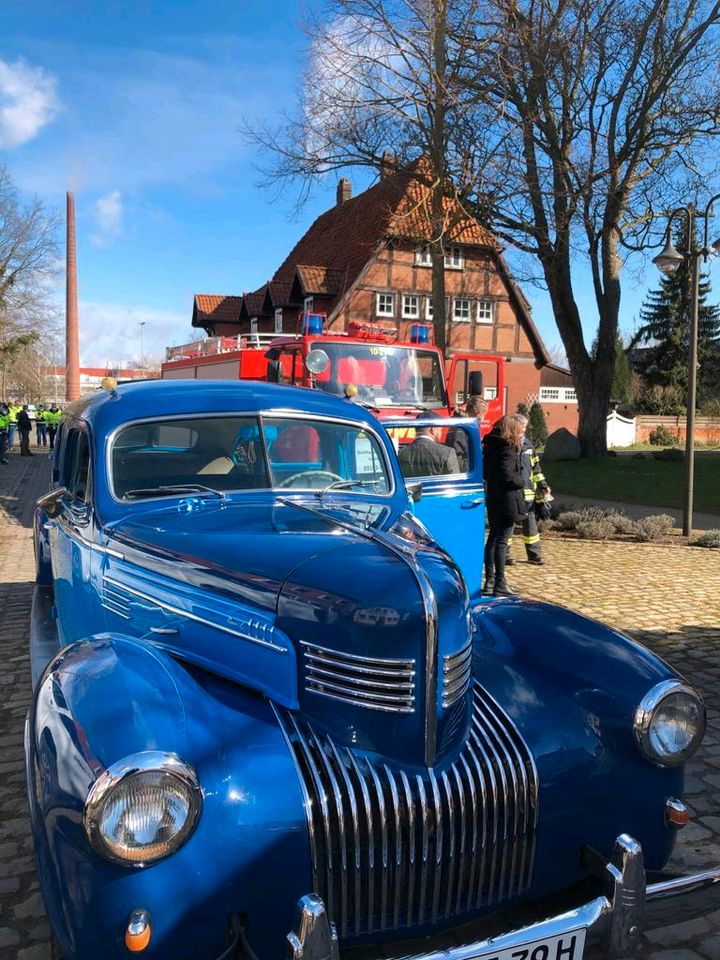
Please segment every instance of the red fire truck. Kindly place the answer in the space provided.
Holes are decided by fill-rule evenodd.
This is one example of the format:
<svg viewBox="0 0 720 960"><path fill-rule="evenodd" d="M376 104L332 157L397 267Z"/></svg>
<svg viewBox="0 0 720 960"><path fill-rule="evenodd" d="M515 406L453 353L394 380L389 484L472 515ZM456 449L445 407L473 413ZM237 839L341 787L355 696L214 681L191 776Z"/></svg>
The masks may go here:
<svg viewBox="0 0 720 960"><path fill-rule="evenodd" d="M298 323L298 332L293 335L255 335L248 337L217 337L179 347L169 348L160 372L163 378L220 379L242 379L263 380L324 390L372 407L378 416L416 416L419 412L447 415L472 395L479 395L488 401L488 409L482 424L483 433L503 414L505 402L504 357L473 353L456 353L445 361L440 350L432 342L432 327L420 323L411 325L409 342L400 342L396 329L368 323L351 322L347 332L335 333L327 331L325 314L301 313Z"/></svg>

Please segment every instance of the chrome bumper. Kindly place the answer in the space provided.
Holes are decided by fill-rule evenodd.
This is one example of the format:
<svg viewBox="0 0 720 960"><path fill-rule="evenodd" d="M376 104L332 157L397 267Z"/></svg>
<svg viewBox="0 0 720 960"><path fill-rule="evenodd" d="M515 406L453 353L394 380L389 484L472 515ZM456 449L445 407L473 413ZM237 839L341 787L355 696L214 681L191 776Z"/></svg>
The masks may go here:
<svg viewBox="0 0 720 960"><path fill-rule="evenodd" d="M502 935L452 948L402 956L404 960L470 960L485 953L516 947L583 928L587 931L586 943L600 946L610 959L633 956L644 931L693 919L720 908L720 868L693 875L651 884L646 883L642 847L633 838L623 834L617 838L611 861L605 865L607 893L575 909ZM299 901L299 920L296 930L288 935L288 960L339 960L339 945L334 926L329 922L322 899L309 894Z"/></svg>

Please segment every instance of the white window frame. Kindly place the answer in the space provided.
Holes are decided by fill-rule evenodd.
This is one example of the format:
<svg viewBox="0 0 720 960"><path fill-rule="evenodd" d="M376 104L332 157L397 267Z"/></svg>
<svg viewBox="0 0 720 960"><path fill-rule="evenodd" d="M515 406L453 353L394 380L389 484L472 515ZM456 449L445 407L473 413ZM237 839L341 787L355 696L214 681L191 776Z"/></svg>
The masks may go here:
<svg viewBox="0 0 720 960"><path fill-rule="evenodd" d="M452 321L458 323L470 323L472 316L472 300L469 298L453 298L452 303ZM459 315L458 310L458 305L465 304L467 305L467 315Z"/></svg>
<svg viewBox="0 0 720 960"><path fill-rule="evenodd" d="M303 305L303 309L306 314L313 312L314 302L314 296L308 296L304 298Z"/></svg>
<svg viewBox="0 0 720 960"><path fill-rule="evenodd" d="M251 318L250 323L250 334L253 336L257 336L258 330L258 321L256 317L255 318Z"/></svg>
<svg viewBox="0 0 720 960"><path fill-rule="evenodd" d="M416 249L415 256L415 266L432 267L432 259L429 245L424 245Z"/></svg>
<svg viewBox="0 0 720 960"><path fill-rule="evenodd" d="M464 259L461 246L451 246L446 249L444 264L446 269L463 269L464 265Z"/></svg>
<svg viewBox="0 0 720 960"><path fill-rule="evenodd" d="M395 317L395 294L388 292L378 292L376 295L376 315L379 317ZM383 299L389 299L389 305L382 303Z"/></svg>
<svg viewBox="0 0 720 960"><path fill-rule="evenodd" d="M483 324L492 324L494 321L494 315L495 311L494 306L494 301L486 299L482 299L477 302L477 322Z"/></svg>
<svg viewBox="0 0 720 960"><path fill-rule="evenodd" d="M553 387L541 386L539 394L539 402L544 403L577 403L577 395L574 388Z"/></svg>
<svg viewBox="0 0 720 960"><path fill-rule="evenodd" d="M402 319L419 320L420 318L420 298L417 294L402 295ZM411 308L410 303L414 301L414 308Z"/></svg>
<svg viewBox="0 0 720 960"><path fill-rule="evenodd" d="M283 333L283 308L276 308L274 315L274 333Z"/></svg>
<svg viewBox="0 0 720 960"><path fill-rule="evenodd" d="M431 321L433 320L433 301L432 296L426 297L425 310L425 316L426 320Z"/></svg>

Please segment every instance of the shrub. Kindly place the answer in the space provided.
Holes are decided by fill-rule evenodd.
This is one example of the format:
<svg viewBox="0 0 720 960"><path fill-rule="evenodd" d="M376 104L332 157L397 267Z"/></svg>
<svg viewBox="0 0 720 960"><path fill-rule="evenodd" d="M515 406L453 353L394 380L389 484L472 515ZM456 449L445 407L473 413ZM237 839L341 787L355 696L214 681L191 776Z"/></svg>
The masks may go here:
<svg viewBox="0 0 720 960"><path fill-rule="evenodd" d="M664 446L674 446L677 442L677 437L668 430L665 426L661 424L654 429L650 431L648 439L651 445Z"/></svg>
<svg viewBox="0 0 720 960"><path fill-rule="evenodd" d="M529 416L528 433L535 447L543 447L548 437L548 431L544 412L542 407L538 402L534 402L530 409Z"/></svg>
<svg viewBox="0 0 720 960"><path fill-rule="evenodd" d="M639 541L649 542L661 539L671 533L675 525L674 518L666 514L649 516L637 521L635 525L635 534Z"/></svg>
<svg viewBox="0 0 720 960"><path fill-rule="evenodd" d="M601 519L581 519L577 524L575 529L578 535L583 539L604 540L611 538L615 532L613 521L605 517Z"/></svg>
<svg viewBox="0 0 720 960"><path fill-rule="evenodd" d="M711 529L702 534L693 541L693 545L706 548L716 549L720 549L720 529Z"/></svg>
<svg viewBox="0 0 720 960"><path fill-rule="evenodd" d="M619 512L615 512L613 517L613 521L615 526L615 532L619 534L634 534L636 527L636 521L625 514Z"/></svg>
<svg viewBox="0 0 720 960"><path fill-rule="evenodd" d="M556 519L556 523L557 529L569 531L575 529L578 523L582 518L580 511L567 511L565 512L561 512Z"/></svg>

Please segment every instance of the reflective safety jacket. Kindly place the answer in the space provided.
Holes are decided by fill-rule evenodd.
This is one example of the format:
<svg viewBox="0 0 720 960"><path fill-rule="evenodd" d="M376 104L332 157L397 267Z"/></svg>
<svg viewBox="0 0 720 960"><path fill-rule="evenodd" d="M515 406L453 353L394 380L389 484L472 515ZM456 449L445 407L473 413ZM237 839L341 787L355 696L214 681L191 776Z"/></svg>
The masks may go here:
<svg viewBox="0 0 720 960"><path fill-rule="evenodd" d="M8 431L11 420L9 411L4 415L0 410L0 431Z"/></svg>
<svg viewBox="0 0 720 960"><path fill-rule="evenodd" d="M22 405L10 405L9 410L9 423L17 423L17 415L22 409Z"/></svg>
<svg viewBox="0 0 720 960"><path fill-rule="evenodd" d="M59 425L62 416L62 412L60 409L53 411L48 409L42 412L42 417L48 427L56 429Z"/></svg>
<svg viewBox="0 0 720 960"><path fill-rule="evenodd" d="M523 440L521 459L524 494L526 502L545 502L545 492L549 486L542 471L539 457L527 435Z"/></svg>

